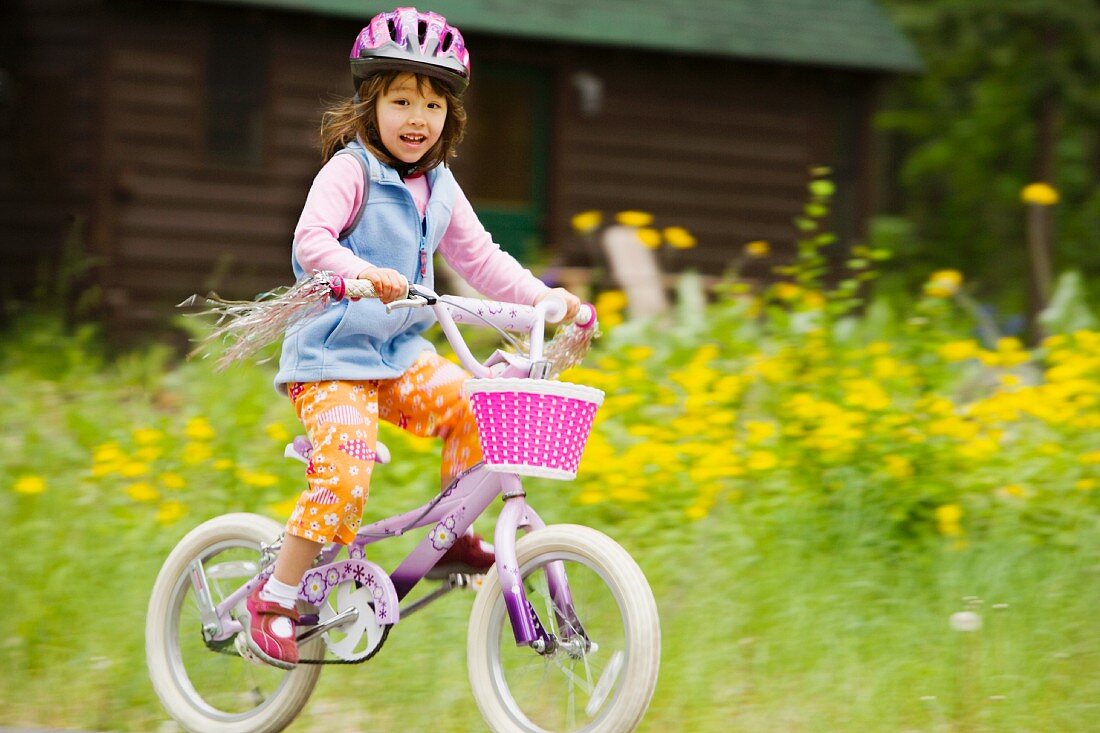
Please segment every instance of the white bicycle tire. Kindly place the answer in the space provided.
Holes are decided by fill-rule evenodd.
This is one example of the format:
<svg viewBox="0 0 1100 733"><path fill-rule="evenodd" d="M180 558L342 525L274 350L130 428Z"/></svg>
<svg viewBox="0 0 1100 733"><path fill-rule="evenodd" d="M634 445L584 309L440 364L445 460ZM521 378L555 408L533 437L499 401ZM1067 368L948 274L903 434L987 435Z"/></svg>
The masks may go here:
<svg viewBox="0 0 1100 733"><path fill-rule="evenodd" d="M256 546L273 541L282 530L282 526L269 518L247 513L235 513L216 517L196 527L177 544L162 566L151 593L146 621L146 660L153 687L165 710L185 729L194 733L277 733L291 723L305 705L315 686L321 670L320 665L300 665L287 673L276 694L251 712L233 716L224 715L206 705L188 680L180 679L180 669L172 663L175 640L177 605L182 583L186 585L189 565L197 557L222 544L237 543ZM323 641L318 638L301 648L302 658L319 658L323 652Z"/></svg>
<svg viewBox="0 0 1100 733"><path fill-rule="evenodd" d="M647 710L656 686L660 659L660 628L657 607L650 586L639 566L619 544L599 531L579 525L558 524L525 535L517 541L517 560L521 572L542 556L567 555L585 560L598 573L619 602L630 651L621 688L612 703L613 707L590 726L583 728L584 733L628 733L636 728ZM486 722L495 733L553 733L528 720L511 700L511 692L497 688L502 676L494 667L493 646L499 642L501 633L510 634L499 577L495 567L489 571L472 607L467 644L468 671L473 695Z"/></svg>

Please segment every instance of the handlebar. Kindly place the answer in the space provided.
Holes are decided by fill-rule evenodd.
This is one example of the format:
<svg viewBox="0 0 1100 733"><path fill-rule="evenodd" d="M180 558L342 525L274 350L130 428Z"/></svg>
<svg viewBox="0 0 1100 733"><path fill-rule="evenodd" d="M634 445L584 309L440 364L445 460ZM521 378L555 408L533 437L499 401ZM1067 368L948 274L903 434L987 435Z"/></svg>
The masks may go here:
<svg viewBox="0 0 1100 733"><path fill-rule="evenodd" d="M545 376L548 366L543 357L545 324L559 323L565 314L566 304L558 297L552 296L533 306L455 296L441 296L421 285L409 284L406 297L386 304L387 312L408 308L431 307L448 341L463 365L477 377L495 376L490 367L494 363L492 358L485 364L480 363L471 353L456 324L467 324L493 327L499 330L530 334L530 353L525 366L508 359L511 367L524 370L531 376ZM331 295L334 300L378 297L370 280L347 279L336 277L331 281ZM585 303L572 322L579 330L593 329L596 324L596 311L592 305ZM506 360L502 356L496 363Z"/></svg>

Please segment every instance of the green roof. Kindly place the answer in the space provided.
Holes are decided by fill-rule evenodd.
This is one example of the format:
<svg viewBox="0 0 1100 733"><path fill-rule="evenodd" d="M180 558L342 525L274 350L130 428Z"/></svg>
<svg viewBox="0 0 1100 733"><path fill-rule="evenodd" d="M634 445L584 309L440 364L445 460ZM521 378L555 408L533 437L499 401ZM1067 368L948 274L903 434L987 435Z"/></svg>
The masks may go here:
<svg viewBox="0 0 1100 733"><path fill-rule="evenodd" d="M423 0L416 6L441 13L462 30L564 42L657 49L672 52L715 55L809 65L885 71L913 72L922 68L918 54L875 0ZM361 0L205 0L240 5L253 5L325 15L355 17L365 21L375 13L413 2L378 3Z"/></svg>

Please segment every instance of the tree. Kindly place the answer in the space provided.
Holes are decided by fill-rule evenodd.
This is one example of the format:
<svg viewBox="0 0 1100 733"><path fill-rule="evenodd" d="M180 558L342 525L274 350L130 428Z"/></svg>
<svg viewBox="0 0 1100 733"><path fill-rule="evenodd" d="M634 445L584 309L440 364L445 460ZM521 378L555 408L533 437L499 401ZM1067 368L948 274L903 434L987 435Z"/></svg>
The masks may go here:
<svg viewBox="0 0 1100 733"><path fill-rule="evenodd" d="M1100 276L1100 5L1096 0L885 0L896 19L919 48L927 71L896 86L878 123L890 133L898 175L899 212L913 222L927 265L961 267L977 280L984 296L1016 310L1024 305L1016 294L1029 276L1020 192L1026 184L1041 180L1054 186L1062 196L1054 218L1056 248L1052 255L1056 270L1080 269L1088 276Z"/></svg>

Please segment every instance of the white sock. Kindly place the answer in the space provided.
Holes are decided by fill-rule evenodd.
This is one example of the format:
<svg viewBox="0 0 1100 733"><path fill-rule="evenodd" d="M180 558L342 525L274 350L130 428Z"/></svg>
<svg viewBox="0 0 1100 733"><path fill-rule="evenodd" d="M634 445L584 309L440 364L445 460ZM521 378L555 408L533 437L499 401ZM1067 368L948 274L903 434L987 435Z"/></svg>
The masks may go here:
<svg viewBox="0 0 1100 733"><path fill-rule="evenodd" d="M298 588L281 582L270 576L259 595L262 600L277 603L285 608L295 609L298 595Z"/></svg>

